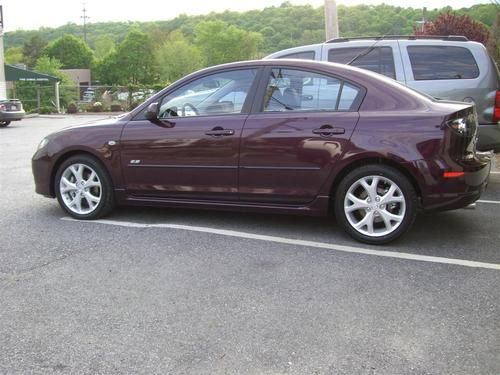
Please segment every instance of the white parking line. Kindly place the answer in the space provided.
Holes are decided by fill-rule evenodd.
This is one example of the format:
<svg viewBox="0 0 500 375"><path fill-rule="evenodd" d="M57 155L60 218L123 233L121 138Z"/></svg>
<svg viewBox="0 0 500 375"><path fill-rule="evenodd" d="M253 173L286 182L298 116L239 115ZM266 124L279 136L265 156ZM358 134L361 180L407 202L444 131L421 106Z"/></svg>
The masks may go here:
<svg viewBox="0 0 500 375"><path fill-rule="evenodd" d="M62 218L62 220L85 223L96 223L101 224L135 228L148 228L175 229L206 233L256 240L309 247L320 248L344 252L410 260L422 261L426 262L457 265L468 267L483 268L496 270L500 270L500 264L488 263L457 259L414 254L370 249L365 248L301 240L265 235L229 230L224 230L206 227L174 224L148 224L110 220L80 221L67 217Z"/></svg>
<svg viewBox="0 0 500 375"><path fill-rule="evenodd" d="M478 200L475 202L480 203L496 204L500 204L500 201L484 200Z"/></svg>

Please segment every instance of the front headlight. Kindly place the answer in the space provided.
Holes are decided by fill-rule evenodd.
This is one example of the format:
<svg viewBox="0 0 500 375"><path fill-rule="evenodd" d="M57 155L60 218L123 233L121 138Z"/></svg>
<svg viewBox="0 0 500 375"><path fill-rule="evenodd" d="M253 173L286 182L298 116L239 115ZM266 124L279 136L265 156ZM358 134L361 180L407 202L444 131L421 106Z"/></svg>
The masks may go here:
<svg viewBox="0 0 500 375"><path fill-rule="evenodd" d="M43 148L47 145L49 140L48 139L46 136L45 138L43 138L41 142L39 144L37 148L37 151Z"/></svg>

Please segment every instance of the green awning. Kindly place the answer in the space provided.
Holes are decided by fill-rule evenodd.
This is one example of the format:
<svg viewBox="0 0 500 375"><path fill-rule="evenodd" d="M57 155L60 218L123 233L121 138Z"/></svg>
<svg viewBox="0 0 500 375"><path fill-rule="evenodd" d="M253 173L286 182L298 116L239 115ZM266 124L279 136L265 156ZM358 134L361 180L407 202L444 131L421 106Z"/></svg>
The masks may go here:
<svg viewBox="0 0 500 375"><path fill-rule="evenodd" d="M5 81L21 81L44 82L58 82L59 78L50 75L39 73L24 69L19 68L11 65L5 64Z"/></svg>

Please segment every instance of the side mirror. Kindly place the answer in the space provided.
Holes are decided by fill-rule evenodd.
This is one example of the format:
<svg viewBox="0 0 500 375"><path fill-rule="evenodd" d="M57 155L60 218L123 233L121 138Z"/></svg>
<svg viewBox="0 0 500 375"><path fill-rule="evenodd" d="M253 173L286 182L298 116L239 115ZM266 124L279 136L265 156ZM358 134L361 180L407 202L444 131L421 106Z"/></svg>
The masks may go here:
<svg viewBox="0 0 500 375"><path fill-rule="evenodd" d="M152 102L148 107L145 112L145 118L148 120L152 122L156 122L159 120L158 115L158 103L156 102Z"/></svg>
<svg viewBox="0 0 500 375"><path fill-rule="evenodd" d="M171 128L175 126L175 123L171 121L164 119L160 119L158 116L158 103L156 102L152 102L147 108L144 114L146 119L150 121L154 124L161 127L167 128Z"/></svg>

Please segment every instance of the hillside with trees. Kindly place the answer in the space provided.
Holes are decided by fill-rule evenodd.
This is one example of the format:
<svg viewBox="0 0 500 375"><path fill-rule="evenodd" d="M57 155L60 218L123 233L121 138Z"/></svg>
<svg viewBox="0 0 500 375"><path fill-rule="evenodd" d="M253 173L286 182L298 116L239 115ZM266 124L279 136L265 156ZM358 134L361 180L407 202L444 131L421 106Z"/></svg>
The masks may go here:
<svg viewBox="0 0 500 375"><path fill-rule="evenodd" d="M238 13L229 11L198 16L181 15L173 19L153 22L117 22L87 24L87 44L83 40L83 26L74 24L69 24L56 28L41 28L37 30L22 30L5 33L4 42L6 63L24 63L30 68L41 72L49 60L51 67L58 66L65 68L92 68L92 79L103 85L118 85L131 87L146 86L162 86L202 67L221 63L262 57L272 52L291 47L324 41L324 20L323 7L316 8L306 5L293 5L286 1L280 6ZM350 6L338 5L340 35L344 37L356 36L411 35L418 32L417 22L423 19L422 9L398 7L383 4ZM494 56L498 59L498 32L500 24L498 5L491 3L455 10L448 8L425 10L426 26L424 32L431 34L442 32L457 34L466 29L471 35L494 36L486 42ZM453 20L457 26L446 28L448 20ZM40 58L48 58L42 64L37 63ZM455 33L453 27L459 27Z"/></svg>

